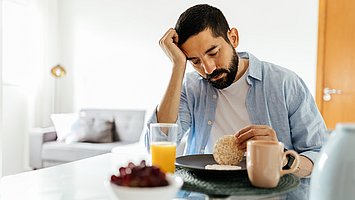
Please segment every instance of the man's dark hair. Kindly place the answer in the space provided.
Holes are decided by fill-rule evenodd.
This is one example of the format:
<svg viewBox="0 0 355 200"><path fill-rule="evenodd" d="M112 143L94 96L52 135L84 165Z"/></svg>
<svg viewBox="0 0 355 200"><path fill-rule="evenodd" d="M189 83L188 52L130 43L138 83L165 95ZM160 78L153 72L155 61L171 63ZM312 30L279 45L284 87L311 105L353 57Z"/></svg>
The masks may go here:
<svg viewBox="0 0 355 200"><path fill-rule="evenodd" d="M178 42L178 46L180 46L190 37L196 35L201 32L208 28L210 29L214 37L219 37L219 36L223 37L225 41L229 43L229 39L228 38L227 33L230 29L227 21L224 15L219 9L209 5L205 4L200 4L189 8L184 12L180 16L176 24L175 29L179 37Z"/></svg>

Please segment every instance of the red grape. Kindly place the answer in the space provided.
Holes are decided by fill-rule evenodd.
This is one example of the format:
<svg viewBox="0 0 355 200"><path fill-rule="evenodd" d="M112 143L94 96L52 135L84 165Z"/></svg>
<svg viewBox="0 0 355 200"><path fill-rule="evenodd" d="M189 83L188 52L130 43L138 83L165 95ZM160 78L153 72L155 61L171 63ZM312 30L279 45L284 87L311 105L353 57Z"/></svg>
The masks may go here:
<svg viewBox="0 0 355 200"><path fill-rule="evenodd" d="M114 175L111 176L111 182L118 185L122 186L137 187L151 187L164 186L168 185L168 181L166 180L166 176L164 172L161 171L159 167L153 166L146 166L146 162L143 159L139 165L135 165L135 164L131 162L125 167L120 167L119 170L119 174L118 176Z"/></svg>

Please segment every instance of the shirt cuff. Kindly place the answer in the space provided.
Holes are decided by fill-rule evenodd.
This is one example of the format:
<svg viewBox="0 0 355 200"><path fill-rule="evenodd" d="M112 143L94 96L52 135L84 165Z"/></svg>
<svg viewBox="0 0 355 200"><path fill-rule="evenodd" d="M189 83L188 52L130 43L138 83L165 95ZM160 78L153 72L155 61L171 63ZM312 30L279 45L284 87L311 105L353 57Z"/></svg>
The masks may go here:
<svg viewBox="0 0 355 200"><path fill-rule="evenodd" d="M315 161L318 159L319 153L320 152L309 151L305 151L307 152L303 152L299 154L302 155L310 159L314 166Z"/></svg>

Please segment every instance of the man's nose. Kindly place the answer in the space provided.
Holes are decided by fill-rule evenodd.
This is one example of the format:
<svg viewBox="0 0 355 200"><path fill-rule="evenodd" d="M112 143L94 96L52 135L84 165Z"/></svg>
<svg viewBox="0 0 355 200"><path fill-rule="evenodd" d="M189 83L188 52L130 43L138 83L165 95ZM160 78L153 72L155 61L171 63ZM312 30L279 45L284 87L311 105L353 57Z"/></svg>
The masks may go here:
<svg viewBox="0 0 355 200"><path fill-rule="evenodd" d="M206 74L210 74L216 69L215 62L214 64L213 60L209 59L206 59L202 61L203 67Z"/></svg>

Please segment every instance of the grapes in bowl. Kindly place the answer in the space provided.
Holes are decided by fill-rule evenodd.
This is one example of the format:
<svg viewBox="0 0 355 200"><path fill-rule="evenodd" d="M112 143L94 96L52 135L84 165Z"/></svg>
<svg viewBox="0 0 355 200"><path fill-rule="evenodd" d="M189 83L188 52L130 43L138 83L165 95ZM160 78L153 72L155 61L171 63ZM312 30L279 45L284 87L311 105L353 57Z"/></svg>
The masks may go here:
<svg viewBox="0 0 355 200"><path fill-rule="evenodd" d="M183 183L182 179L171 174L170 173L166 174L157 167L153 166L146 166L145 161L142 161L138 166L130 162L126 167L120 167L119 170L118 175L112 175L110 181L107 181L105 184L109 190L110 195L112 199L120 199L139 200L143 199L148 200L162 200L173 199L176 195L179 189L182 187Z"/></svg>

